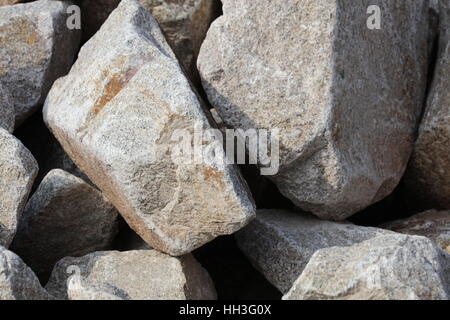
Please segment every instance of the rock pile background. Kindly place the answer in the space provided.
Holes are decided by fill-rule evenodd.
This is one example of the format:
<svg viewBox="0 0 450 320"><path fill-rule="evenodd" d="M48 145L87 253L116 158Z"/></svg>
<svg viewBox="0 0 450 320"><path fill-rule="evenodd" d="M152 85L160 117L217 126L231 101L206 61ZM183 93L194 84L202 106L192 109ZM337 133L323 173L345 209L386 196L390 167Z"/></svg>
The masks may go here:
<svg viewBox="0 0 450 320"><path fill-rule="evenodd" d="M332 0L127 0L30 1L0 0L0 299L90 299L113 300L146 299L286 299L450 299L450 1ZM255 129L280 130L279 172L269 177L260 174L263 163L221 166L209 161L178 163L173 160L174 134L181 130L194 137L198 129L220 132ZM381 8L381 29L367 28L368 6ZM67 21L80 11L81 29L68 27ZM214 152L215 160L227 160L221 144Z"/></svg>

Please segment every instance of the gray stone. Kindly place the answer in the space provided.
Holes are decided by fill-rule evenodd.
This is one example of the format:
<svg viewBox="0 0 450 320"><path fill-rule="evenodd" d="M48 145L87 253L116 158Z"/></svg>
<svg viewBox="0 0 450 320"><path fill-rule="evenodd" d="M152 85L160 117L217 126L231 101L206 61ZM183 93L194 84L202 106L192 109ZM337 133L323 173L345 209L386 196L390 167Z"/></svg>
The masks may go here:
<svg viewBox="0 0 450 320"><path fill-rule="evenodd" d="M282 193L302 209L325 219L342 220L389 195L402 176L411 153L417 121L421 111L427 77L428 1L363 0L359 1L327 0L223 0L223 15L212 23L201 49L197 64L208 98L229 127L245 129L280 129L280 171L273 179ZM381 30L372 30L367 27L369 5L379 5L382 15Z"/></svg>
<svg viewBox="0 0 450 320"><path fill-rule="evenodd" d="M52 298L41 285L38 279L31 269L15 254L1 246L0 247L0 300L48 300Z"/></svg>
<svg viewBox="0 0 450 320"><path fill-rule="evenodd" d="M80 258L65 258L58 262L46 287L49 292L59 299L90 299L123 300L211 300L217 298L213 283L208 274L190 254L178 258L167 255L154 250L137 250L135 251L120 252L114 251L93 253Z"/></svg>
<svg viewBox="0 0 450 320"><path fill-rule="evenodd" d="M81 256L96 251L109 249L118 229L117 222L118 212L108 200L104 198L102 194L82 180L62 170L57 169L49 172L29 201L20 220L19 227L11 247L37 274L50 274L55 263L66 256Z"/></svg>
<svg viewBox="0 0 450 320"><path fill-rule="evenodd" d="M66 23L69 16L66 11L69 4L59 1L42 0L28 3L0 7L0 83L9 90L15 110L16 118L16 126L36 110L43 102L54 80L68 72L72 63L77 50L80 36L80 30L69 30Z"/></svg>
<svg viewBox="0 0 450 320"><path fill-rule="evenodd" d="M337 246L347 246L390 232L381 229L357 226L349 223L339 223L320 220L314 217L296 213L279 210L259 210L254 221L236 234L237 244L253 265L276 287L283 293L287 292L303 270L311 257L317 250L328 247Z"/></svg>
<svg viewBox="0 0 450 320"><path fill-rule="evenodd" d="M408 218L389 222L382 225L380 227L391 230L396 232L414 235L424 236L428 238L445 251L450 254L450 211L446 211L428 210Z"/></svg>
<svg viewBox="0 0 450 320"><path fill-rule="evenodd" d="M374 238L349 247L335 247L323 249L315 253L301 275L297 280L290 291L282 298L285 300L434 300L449 299L450 287L450 256L432 244L430 240L423 237L394 234Z"/></svg>
<svg viewBox="0 0 450 320"><path fill-rule="evenodd" d="M16 232L18 221L25 205L34 180L38 171L38 164L30 152L23 146L21 142L5 130L0 127L0 245L5 247L9 246Z"/></svg>
<svg viewBox="0 0 450 320"><path fill-rule="evenodd" d="M418 137L415 144L414 151L405 176L405 183L406 189L405 194L408 204L415 210L437 209L444 210L450 209L450 102L450 5L448 1L440 1L440 35L438 59L431 89L429 94L425 113L420 126Z"/></svg>
<svg viewBox="0 0 450 320"><path fill-rule="evenodd" d="M173 149L181 144L174 140L174 133L184 129L183 136L192 135L195 127L212 128L204 112L201 102L192 90L175 57L150 13L133 0L124 0L110 16L101 29L81 50L79 56L69 75L56 81L48 96L44 108L44 120L74 162L111 201L129 224L151 247L173 255L181 255L190 252L218 236L235 232L248 223L254 216L254 205L246 185L235 166L223 166L203 161L181 162L173 160ZM218 154L224 161L226 156Z"/></svg>
<svg viewBox="0 0 450 320"><path fill-rule="evenodd" d="M12 104L11 97L6 89L0 83L0 127L5 128L8 132L12 133L14 129L15 123L15 114L14 105Z"/></svg>

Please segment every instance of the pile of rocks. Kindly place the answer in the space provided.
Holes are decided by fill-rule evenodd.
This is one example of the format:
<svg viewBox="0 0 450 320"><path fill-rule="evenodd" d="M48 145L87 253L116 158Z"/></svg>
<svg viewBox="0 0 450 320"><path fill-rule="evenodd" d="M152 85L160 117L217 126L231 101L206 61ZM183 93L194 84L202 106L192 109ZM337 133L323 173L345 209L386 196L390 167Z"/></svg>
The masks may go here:
<svg viewBox="0 0 450 320"><path fill-rule="evenodd" d="M287 299L450 299L450 58L450 5L448 0L396 2L389 0L343 2L336 0L222 0L222 12L219 0L80 0L74 2L47 0L30 1L0 1L0 299L218 299L222 289L196 259L195 251L218 237L234 235L238 247L252 265ZM218 136L236 131L240 137L255 129L279 133L279 141L266 149L280 166L268 180L258 174L243 175ZM401 198L405 209L380 225L362 226L349 222L355 214L364 215L364 210L390 196ZM375 3L381 14L380 28L369 28L367 9ZM51 133L44 144L29 127L44 121ZM267 190L277 195L271 206L259 205ZM206 147L199 130L218 143ZM193 157L179 162L180 151L192 151ZM80 18L81 29L69 27L68 20ZM248 135L247 156L252 159L254 150ZM263 168L268 164L257 156L254 168ZM30 139L40 142L27 148Z"/></svg>

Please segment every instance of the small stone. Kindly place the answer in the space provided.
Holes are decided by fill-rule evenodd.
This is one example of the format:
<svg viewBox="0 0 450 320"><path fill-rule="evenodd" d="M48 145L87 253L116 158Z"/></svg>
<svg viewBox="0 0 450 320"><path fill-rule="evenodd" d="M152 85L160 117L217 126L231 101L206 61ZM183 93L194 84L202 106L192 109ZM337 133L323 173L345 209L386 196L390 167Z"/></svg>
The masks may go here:
<svg viewBox="0 0 450 320"><path fill-rule="evenodd" d="M38 171L38 165L32 154L25 148L21 142L5 130L0 127L0 245L7 248L10 244L16 232L18 221L26 204L34 180Z"/></svg>
<svg viewBox="0 0 450 320"><path fill-rule="evenodd" d="M172 257L154 250L136 250L124 252L110 251L93 253L79 258L67 257L58 262L46 287L49 292L59 299L66 299L145 300L212 300L217 298L214 285L208 274L190 254L182 257Z"/></svg>
<svg viewBox="0 0 450 320"><path fill-rule="evenodd" d="M48 300L53 299L41 285L38 279L31 269L14 253L1 246L0 247L0 300Z"/></svg>
<svg viewBox="0 0 450 320"><path fill-rule="evenodd" d="M223 0L223 15L213 22L202 45L197 63L203 85L210 101L220 114L228 127L236 129L280 129L280 171L272 178L282 193L299 207L324 219L343 220L389 195L401 179L411 154L417 123L421 112L427 78L428 1L402 1L382 0L376 1L382 12L381 31L367 27L369 17L367 10L374 1L302 0Z"/></svg>
<svg viewBox="0 0 450 320"><path fill-rule="evenodd" d="M440 17L439 21L440 35L437 64L423 119L420 125L418 137L416 141L412 157L405 175L405 196L410 207L416 211L431 209L446 210L450 209L450 89L450 1L440 1Z"/></svg>
<svg viewBox="0 0 450 320"><path fill-rule="evenodd" d="M67 73L71 66L79 45L80 30L70 30L67 26L68 15L67 10L69 3L59 1L41 0L28 3L0 7L0 82L10 93L15 111L16 127L20 124L42 104L54 80Z"/></svg>
<svg viewBox="0 0 450 320"><path fill-rule="evenodd" d="M450 256L432 244L430 240L423 237L394 234L377 237L348 247L338 247L326 248L318 251L314 254L303 272L291 289L282 299L287 300L448 300L450 296Z"/></svg>
<svg viewBox="0 0 450 320"><path fill-rule="evenodd" d="M81 256L96 251L109 249L113 239L117 232L117 222L118 212L108 200L98 191L79 178L59 169L55 169L49 172L29 201L20 220L19 227L15 238L11 246L12 250L21 256L24 260L38 275L45 274L49 275L55 263L66 256Z"/></svg>
<svg viewBox="0 0 450 320"><path fill-rule="evenodd" d="M180 161L174 160L174 149L180 145L180 137L174 139L174 133L182 134L183 138L194 137L196 129L210 130L214 127L209 123L202 104L183 73L179 64L159 29L156 20L136 0L124 0L103 25L101 29L81 50L78 59L67 76L56 81L47 98L44 109L44 120L75 164L79 167L116 207L127 222L152 248L177 256L188 253L221 235L232 234L247 224L254 216L255 212L253 200L236 166L219 164L206 161ZM226 159L221 145L217 154L222 160Z"/></svg>
<svg viewBox="0 0 450 320"><path fill-rule="evenodd" d="M408 218L386 223L379 227L387 229L400 233L423 236L428 238L445 251L450 254L450 211L446 211L428 210Z"/></svg>
<svg viewBox="0 0 450 320"><path fill-rule="evenodd" d="M15 123L15 114L14 105L12 104L11 97L6 89L0 83L0 127L5 129L9 132L12 133L14 129Z"/></svg>
<svg viewBox="0 0 450 320"><path fill-rule="evenodd" d="M283 293L287 292L303 270L311 257L317 250L328 247L337 246L347 246L390 232L381 229L357 226L349 223L338 223L320 220L311 216L279 210L259 210L254 221L236 234L237 244L250 261L266 278L270 282Z"/></svg>

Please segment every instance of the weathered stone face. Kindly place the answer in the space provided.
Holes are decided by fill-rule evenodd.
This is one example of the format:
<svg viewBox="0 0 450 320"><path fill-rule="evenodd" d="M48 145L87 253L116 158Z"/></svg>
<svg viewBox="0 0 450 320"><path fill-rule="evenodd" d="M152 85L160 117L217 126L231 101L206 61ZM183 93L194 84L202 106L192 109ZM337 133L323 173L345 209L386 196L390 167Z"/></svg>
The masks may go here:
<svg viewBox="0 0 450 320"><path fill-rule="evenodd" d="M172 139L175 130L185 129L188 135L193 133L195 125L199 124L204 129L211 129L201 103L191 88L178 63L152 16L134 0L126 0L114 11L99 31L81 50L78 59L68 76L58 80L50 92L44 108L44 118L48 126L75 163L102 191L120 212L131 227L153 248L175 255L185 254L220 235L230 234L240 229L254 216L254 206L245 183L235 166L217 166L203 162L179 163L173 160L173 148L180 143Z"/></svg>
<svg viewBox="0 0 450 320"><path fill-rule="evenodd" d="M387 0L349 2L341 0L281 0L271 1L223 0L223 16L214 21L202 46L198 60L198 66L207 95L228 126L247 130L252 128L281 129L281 166L279 174L273 177L281 192L301 208L322 218L341 220L390 194L401 178L409 158L426 85L428 18L428 3L424 1L398 2ZM381 30L372 30L367 27L367 7L378 4L382 13Z"/></svg>
<svg viewBox="0 0 450 320"><path fill-rule="evenodd" d="M1 246L0 247L0 300L50 300L52 298L40 284L38 279L32 271L17 255Z"/></svg>
<svg viewBox="0 0 450 320"><path fill-rule="evenodd" d="M23 4L0 7L0 82L10 93L15 110L16 127L31 114L44 102L46 95L54 80L68 72L73 61L79 42L80 30L68 30L66 23L68 17L67 10L69 4L59 1L42 0Z"/></svg>
<svg viewBox="0 0 450 320"><path fill-rule="evenodd" d="M290 290L282 299L289 300L445 300L449 299L450 287L450 280L448 275L450 270L450 256L432 244L430 240L422 237L393 234L371 239L349 247L337 247L322 249L315 253L301 275Z"/></svg>
<svg viewBox="0 0 450 320"><path fill-rule="evenodd" d="M429 209L450 209L450 89L450 4L446 1L440 1L440 34L438 58L432 85L428 98L426 109L419 130L419 134L415 144L414 151L405 176L406 193L407 201L412 209L417 211Z"/></svg>
<svg viewBox="0 0 450 320"><path fill-rule="evenodd" d="M138 250L126 252L108 251L93 253L80 258L66 258L58 262L46 287L49 292L59 299L68 299L75 300L82 299L121 300L209 300L217 298L213 283L208 274L192 256L188 255L177 258L166 255L155 250ZM67 273L69 269L73 274Z"/></svg>
<svg viewBox="0 0 450 320"><path fill-rule="evenodd" d="M450 254L450 211L446 211L428 210L408 218L389 222L382 225L380 227L391 230L396 232L414 235L424 236L428 238L445 251Z"/></svg>
<svg viewBox="0 0 450 320"><path fill-rule="evenodd" d="M9 132L12 133L14 129L15 123L15 116L14 105L12 104L11 97L8 91L0 84L0 127L3 128Z"/></svg>
<svg viewBox="0 0 450 320"><path fill-rule="evenodd" d="M66 256L80 256L99 250L109 249L113 239L117 232L117 221L118 213L109 201L104 198L102 194L81 179L61 170L57 169L49 172L29 201L20 220L19 227L11 247L14 251L20 255L36 273L49 275L55 263Z"/></svg>
<svg viewBox="0 0 450 320"><path fill-rule="evenodd" d="M38 168L37 162L29 151L23 146L21 142L5 130L0 127L0 223L0 246L7 247L9 246L16 232L18 221L25 205L34 180L37 174Z"/></svg>
<svg viewBox="0 0 450 320"><path fill-rule="evenodd" d="M279 210L259 210L254 221L236 234L238 246L256 268L275 286L283 293L287 292L303 270L311 257L317 250L328 247L337 246L348 246L390 232L385 230L358 226L348 223L338 223L320 220L311 216Z"/></svg>

